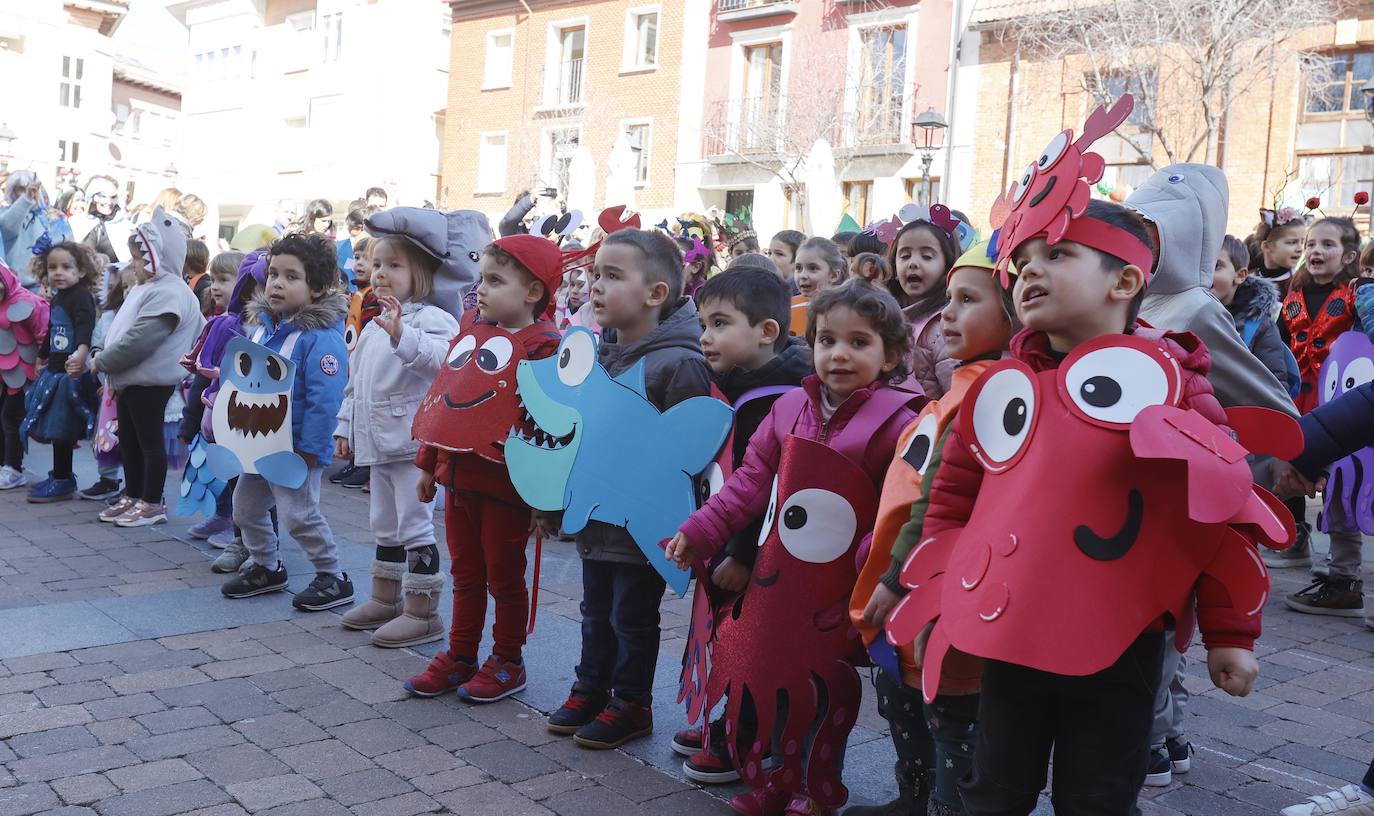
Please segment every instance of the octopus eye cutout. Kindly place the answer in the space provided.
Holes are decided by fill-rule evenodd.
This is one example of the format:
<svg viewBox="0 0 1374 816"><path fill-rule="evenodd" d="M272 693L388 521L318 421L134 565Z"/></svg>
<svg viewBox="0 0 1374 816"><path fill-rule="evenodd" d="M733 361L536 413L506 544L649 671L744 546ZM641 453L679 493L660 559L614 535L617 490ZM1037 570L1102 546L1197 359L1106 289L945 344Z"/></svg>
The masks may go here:
<svg viewBox="0 0 1374 816"><path fill-rule="evenodd" d="M1036 407L1036 394L1034 384L1024 371L1017 368L1008 368L995 373L984 383L973 405L972 422L974 441L982 456L984 466L995 473L1005 469L1025 446L1033 423Z"/></svg>
<svg viewBox="0 0 1374 816"><path fill-rule="evenodd" d="M1122 346L1111 346L1089 352L1070 365L1064 376L1064 387L1073 403L1087 418L1110 424L1129 425L1146 406L1169 404L1172 390L1169 376L1158 360L1141 350Z"/></svg>
<svg viewBox="0 0 1374 816"><path fill-rule="evenodd" d="M835 493L822 489L811 488L801 490L791 495L778 513L778 536L789 553L803 562L819 564L831 562L845 554L850 549L857 527L857 517L849 501Z"/></svg>
<svg viewBox="0 0 1374 816"><path fill-rule="evenodd" d="M1056 136L1046 147L1036 162L1036 166L1040 171L1044 171L1056 164L1059 159L1064 153L1069 143L1070 131L1065 131Z"/></svg>
<svg viewBox="0 0 1374 816"><path fill-rule="evenodd" d="M502 370L509 362L513 352L512 342L505 336L494 336L481 346L476 355L478 366L484 371L493 373Z"/></svg>
<svg viewBox="0 0 1374 816"><path fill-rule="evenodd" d="M1342 374L1342 380L1341 384L1343 393L1348 392L1374 379L1374 362L1368 358L1357 358L1348 364Z"/></svg>
<svg viewBox="0 0 1374 816"><path fill-rule="evenodd" d="M570 387L580 385L591 372L596 362L596 353L595 342L589 333L578 331L569 334L564 340L558 354L558 376L563 384Z"/></svg>
<svg viewBox="0 0 1374 816"><path fill-rule="evenodd" d="M769 504L762 525L758 542L759 548L763 547L770 534L777 510L779 481L776 475L771 489Z"/></svg>
<svg viewBox="0 0 1374 816"><path fill-rule="evenodd" d="M251 358L248 354L240 352L237 356L236 363L241 375L245 377L249 375L252 367L252 362Z"/></svg>
<svg viewBox="0 0 1374 816"><path fill-rule="evenodd" d="M901 453L902 459L918 473L923 475L932 458L937 440L936 435L938 428L937 420L933 414L926 414L919 422L914 433Z"/></svg>
<svg viewBox="0 0 1374 816"><path fill-rule="evenodd" d="M283 378L284 372L283 368L277 358L269 356L266 361L267 375L274 381L280 382Z"/></svg>
<svg viewBox="0 0 1374 816"><path fill-rule="evenodd" d="M449 352L446 362L452 368L457 369L465 365L472 356L476 347L476 338L471 335L464 335L457 341Z"/></svg>
<svg viewBox="0 0 1374 816"><path fill-rule="evenodd" d="M1014 203L1019 203L1026 195L1035 176L1036 170L1036 164L1033 163L1027 167L1025 172L1015 186L1012 199Z"/></svg>

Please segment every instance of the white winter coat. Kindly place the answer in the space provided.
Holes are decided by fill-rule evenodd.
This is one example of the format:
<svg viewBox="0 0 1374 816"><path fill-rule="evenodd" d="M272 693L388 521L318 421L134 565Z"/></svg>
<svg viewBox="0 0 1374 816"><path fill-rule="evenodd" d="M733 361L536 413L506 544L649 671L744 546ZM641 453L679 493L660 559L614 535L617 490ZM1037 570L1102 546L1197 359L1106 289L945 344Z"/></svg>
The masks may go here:
<svg viewBox="0 0 1374 816"><path fill-rule="evenodd" d="M400 342L394 347L390 337L376 320L369 322L349 357L350 373L334 436L347 439L353 452L355 465L362 466L413 459L419 448L411 433L412 423L421 401L435 378L451 340L458 333L459 325L452 315L432 304L410 302L403 305L402 318L405 328Z"/></svg>

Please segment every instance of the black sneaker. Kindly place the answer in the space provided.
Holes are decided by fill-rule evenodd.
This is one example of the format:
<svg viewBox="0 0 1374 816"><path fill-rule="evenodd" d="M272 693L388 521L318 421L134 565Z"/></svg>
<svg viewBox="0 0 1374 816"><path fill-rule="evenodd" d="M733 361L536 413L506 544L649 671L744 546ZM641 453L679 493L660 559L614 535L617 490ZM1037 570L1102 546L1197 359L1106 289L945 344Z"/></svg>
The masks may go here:
<svg viewBox="0 0 1374 816"><path fill-rule="evenodd" d="M1191 757L1193 753L1193 748L1187 740L1170 738L1166 740L1165 746L1174 773L1184 774L1189 772L1191 764Z"/></svg>
<svg viewBox="0 0 1374 816"><path fill-rule="evenodd" d="M102 477L89 487L78 492L79 499L98 501L106 501L119 495L121 487L120 481Z"/></svg>
<svg viewBox="0 0 1374 816"><path fill-rule="evenodd" d="M713 740L712 746L704 748L685 760L683 764L684 775L691 780L704 784L722 784L740 780L740 775L728 755L728 750L723 742L718 743Z"/></svg>
<svg viewBox="0 0 1374 816"><path fill-rule="evenodd" d="M283 590L287 588L288 579L287 572L279 560L275 569L270 569L254 562L250 562L249 566L241 571L222 586L222 594L229 598L244 598Z"/></svg>
<svg viewBox="0 0 1374 816"><path fill-rule="evenodd" d="M552 733L562 735L571 735L595 719L606 706L610 698L607 692L593 689L577 681L573 686L569 696L559 709L550 715L547 722L547 729Z"/></svg>
<svg viewBox="0 0 1374 816"><path fill-rule="evenodd" d="M1173 769L1168 750L1164 746L1153 750L1144 783L1145 786L1156 787L1166 787L1172 782L1172 773Z"/></svg>
<svg viewBox="0 0 1374 816"><path fill-rule="evenodd" d="M340 482L344 488L354 489L362 488L368 481L370 477L370 467L358 467Z"/></svg>
<svg viewBox="0 0 1374 816"><path fill-rule="evenodd" d="M320 611L351 603L353 599L353 586L346 573L335 575L327 573L317 573L316 577L307 588L295 596L292 603L295 608L305 611Z"/></svg>
<svg viewBox="0 0 1374 816"><path fill-rule="evenodd" d="M604 750L617 748L632 740L650 735L653 730L652 710L641 704L613 696L610 701L596 718L576 731L573 739L581 747Z"/></svg>
<svg viewBox="0 0 1374 816"><path fill-rule="evenodd" d="M675 733L671 745L673 751L680 756L691 757L702 749L702 729L697 726L692 726ZM724 744L724 717L710 723L711 740L713 744Z"/></svg>
<svg viewBox="0 0 1374 816"><path fill-rule="evenodd" d="M1362 617L1364 609L1361 579L1351 578L1316 577L1312 584L1299 591L1288 596L1285 601L1289 608L1303 613L1347 617Z"/></svg>
<svg viewBox="0 0 1374 816"><path fill-rule="evenodd" d="M329 476L329 482L335 484L340 484L357 469L351 462L342 466Z"/></svg>

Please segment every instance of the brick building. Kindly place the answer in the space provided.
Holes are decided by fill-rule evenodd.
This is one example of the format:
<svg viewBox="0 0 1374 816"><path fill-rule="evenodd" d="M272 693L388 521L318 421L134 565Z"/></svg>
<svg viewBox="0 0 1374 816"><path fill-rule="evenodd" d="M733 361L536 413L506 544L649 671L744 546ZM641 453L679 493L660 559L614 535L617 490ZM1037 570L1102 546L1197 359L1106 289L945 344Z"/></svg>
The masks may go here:
<svg viewBox="0 0 1374 816"><path fill-rule="evenodd" d="M1276 77L1237 99L1222 124L1215 160L1230 182L1229 232L1244 236L1254 228L1260 207L1301 206L1308 197L1319 196L1328 215L1354 215L1362 227L1368 226L1369 206L1356 208L1353 198L1356 191L1374 192L1374 130L1367 115L1369 101L1360 88L1374 76L1374 5L1350 2L1331 24L1301 33L1300 47L1326 61L1326 71L1307 72L1295 61L1280 67ZM976 223L985 223L992 201L1033 161L1050 138L1065 127L1077 130L1094 103L1084 89L1085 65L1079 57L1051 63L1021 54L998 33L1010 19L1047 8L1054 0L986 0L978 3L964 36L958 70L961 85L977 88L976 103L965 111L972 120L954 124L976 131L970 150L954 159L951 176L968 179L967 191L953 197L952 204L966 204ZM1153 170L1125 140L1141 138L1128 120L1121 133L1099 141L1096 149L1109 161L1104 186L1127 194ZM1168 162L1157 142L1147 146L1157 167Z"/></svg>
<svg viewBox="0 0 1374 816"><path fill-rule="evenodd" d="M684 98L699 88L700 76L684 77L683 65L703 49L705 0L654 2L645 0L450 0L453 16L452 55L442 168L442 206L482 210L496 221L522 190L552 188L571 207L593 213L610 204L628 203L654 221L675 211L674 181Z"/></svg>

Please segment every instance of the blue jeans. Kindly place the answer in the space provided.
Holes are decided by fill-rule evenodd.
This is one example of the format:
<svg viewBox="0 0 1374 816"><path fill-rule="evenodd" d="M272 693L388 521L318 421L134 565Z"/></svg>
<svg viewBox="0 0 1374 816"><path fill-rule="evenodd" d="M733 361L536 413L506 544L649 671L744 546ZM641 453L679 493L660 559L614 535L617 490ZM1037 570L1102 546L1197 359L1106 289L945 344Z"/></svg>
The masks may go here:
<svg viewBox="0 0 1374 816"><path fill-rule="evenodd" d="M660 605L666 586L664 579L649 565L583 559L582 564L584 596L581 603L582 623L582 653L576 672L578 680L585 685L646 706L650 706L660 638Z"/></svg>

